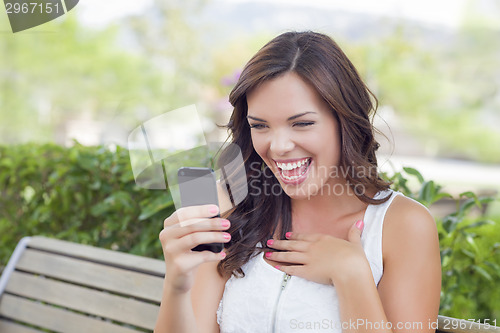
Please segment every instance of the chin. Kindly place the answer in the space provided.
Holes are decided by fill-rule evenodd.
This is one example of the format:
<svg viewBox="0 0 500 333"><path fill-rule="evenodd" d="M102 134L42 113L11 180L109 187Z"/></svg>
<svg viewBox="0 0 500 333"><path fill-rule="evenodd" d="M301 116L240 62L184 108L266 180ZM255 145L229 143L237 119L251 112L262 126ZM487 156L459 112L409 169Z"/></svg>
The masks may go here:
<svg viewBox="0 0 500 333"><path fill-rule="evenodd" d="M280 184L283 190L291 199L298 200L310 199L311 197L315 196L321 192L320 188L321 188L318 184L305 182L299 186L290 185L284 184L280 182Z"/></svg>

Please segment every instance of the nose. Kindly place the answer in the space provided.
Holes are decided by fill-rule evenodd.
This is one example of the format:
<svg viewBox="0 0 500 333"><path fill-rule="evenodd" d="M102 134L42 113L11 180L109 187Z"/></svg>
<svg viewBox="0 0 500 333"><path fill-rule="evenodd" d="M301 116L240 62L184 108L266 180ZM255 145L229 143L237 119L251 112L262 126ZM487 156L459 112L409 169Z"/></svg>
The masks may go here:
<svg viewBox="0 0 500 333"><path fill-rule="evenodd" d="M293 149L295 145L290 134L285 131L276 131L271 138L270 149L273 154L277 156L284 156Z"/></svg>

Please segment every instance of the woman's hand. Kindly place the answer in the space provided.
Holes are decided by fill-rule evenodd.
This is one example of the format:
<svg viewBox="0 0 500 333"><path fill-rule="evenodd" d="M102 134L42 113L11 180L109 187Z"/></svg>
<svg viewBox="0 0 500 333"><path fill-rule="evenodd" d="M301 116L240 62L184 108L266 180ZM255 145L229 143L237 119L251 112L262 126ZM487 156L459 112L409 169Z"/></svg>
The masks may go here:
<svg viewBox="0 0 500 333"><path fill-rule="evenodd" d="M290 275L298 276L317 283L326 284L335 284L345 279L355 278L369 267L360 239L363 227L363 222L359 221L351 227L348 233L348 240L346 240L323 234L311 234L287 233L287 240L268 240L267 247L278 250L284 250L284 252L267 252L266 257L276 268Z"/></svg>
<svg viewBox="0 0 500 333"><path fill-rule="evenodd" d="M217 205L201 205L197 206L183 207L176 211L164 221L164 229L160 232L159 237L162 245L166 266L166 277L165 281L169 284L171 291L178 293L184 293L190 290L193 284L194 278L195 268L205 262L222 260L225 256L225 252L215 253L208 251L197 252L190 250L200 244L213 243L227 243L230 239L230 234L222 231L229 229L230 223L228 220L220 218L209 218L217 215L218 211Z"/></svg>

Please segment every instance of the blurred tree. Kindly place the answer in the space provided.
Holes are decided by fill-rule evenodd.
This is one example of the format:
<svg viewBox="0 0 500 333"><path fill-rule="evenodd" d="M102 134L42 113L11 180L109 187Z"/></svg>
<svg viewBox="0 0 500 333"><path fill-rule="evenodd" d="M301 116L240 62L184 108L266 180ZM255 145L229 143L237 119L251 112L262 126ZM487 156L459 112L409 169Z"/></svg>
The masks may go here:
<svg viewBox="0 0 500 333"><path fill-rule="evenodd" d="M204 1L185 1L157 0L145 15L131 17L103 30L94 30L82 27L73 15L69 14L58 20L19 34L3 34L0 40L0 54L2 58L0 69L0 142L11 143L30 141L54 141L63 144L68 121L78 119L98 120L105 128L101 128L104 136L107 129L122 127L127 131L136 126L139 121L143 121L168 110L196 102L202 91L202 82L206 77L208 57L204 51L198 33L203 30L196 21L196 12L200 10ZM0 27L8 27L7 17L0 17ZM126 46L119 44L119 40L126 41Z"/></svg>
<svg viewBox="0 0 500 333"><path fill-rule="evenodd" d="M442 156L481 160L487 162L500 162L500 144L500 134L494 124L500 122L500 95L498 77L500 77L500 41L496 36L499 31L464 23L464 27L455 34L449 33L430 40L421 35L416 34L407 25L400 25L393 34L370 44L348 45L347 49L354 54L353 58L378 98L381 105L391 106L402 119L403 126L411 133L415 134L429 153Z"/></svg>
<svg viewBox="0 0 500 333"><path fill-rule="evenodd" d="M64 19L17 34L4 33L0 39L0 52L2 59L0 66L0 141L8 143L14 143L28 141L58 141L62 143L66 123L69 119L80 118L84 113L89 119L99 115L100 120L110 120L118 113L134 113L138 107L147 107L148 103L159 95L160 85L160 78L155 69L144 59L125 52L116 47L116 29L110 28L103 31L94 31L81 27L72 15L66 15ZM118 110L121 101L133 99L133 104L124 110ZM2 27L6 26L6 21L2 21Z"/></svg>
<svg viewBox="0 0 500 333"><path fill-rule="evenodd" d="M207 70L210 66L208 56L206 52L206 41L201 38L204 28L197 19L208 0L192 0L188 1L176 0L155 0L150 10L140 15L130 17L125 20L124 25L144 57L162 71L162 90L166 95L158 99L164 111L191 104L199 98L202 82L207 78Z"/></svg>

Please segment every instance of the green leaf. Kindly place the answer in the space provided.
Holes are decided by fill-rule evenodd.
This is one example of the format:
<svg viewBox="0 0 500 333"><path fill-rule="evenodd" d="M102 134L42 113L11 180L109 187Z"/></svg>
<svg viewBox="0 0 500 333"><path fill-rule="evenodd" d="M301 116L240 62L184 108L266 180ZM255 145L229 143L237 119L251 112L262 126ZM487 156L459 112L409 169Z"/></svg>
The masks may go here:
<svg viewBox="0 0 500 333"><path fill-rule="evenodd" d="M471 229L480 227L484 225L495 225L495 222L491 220L481 220L467 225L460 228L460 230Z"/></svg>
<svg viewBox="0 0 500 333"><path fill-rule="evenodd" d="M474 192L470 191L466 191L459 194L459 198L460 198L464 197L473 199L473 200L477 206L481 208L482 207L481 203L478 198L476 194Z"/></svg>
<svg viewBox="0 0 500 333"><path fill-rule="evenodd" d="M156 198L152 201L151 201L142 209L141 213L138 218L141 221L146 219L161 211L162 210L172 207L174 205L173 201L170 196L171 195L161 195Z"/></svg>
<svg viewBox="0 0 500 333"><path fill-rule="evenodd" d="M473 265L472 268L473 270L489 281L493 281L493 279L492 277L486 270L479 266L475 265Z"/></svg>
<svg viewBox="0 0 500 333"><path fill-rule="evenodd" d="M448 266L451 259L449 256L445 256L447 257L442 257L442 267L446 267Z"/></svg>
<svg viewBox="0 0 500 333"><path fill-rule="evenodd" d="M419 201L423 203L424 205L429 206L433 201L433 200L435 193L435 185L433 180L424 182L422 188L420 189L419 196Z"/></svg>
<svg viewBox="0 0 500 333"><path fill-rule="evenodd" d="M479 253L479 250L477 245L474 239L469 235L467 235L466 238L467 243L473 248L476 253Z"/></svg>
<svg viewBox="0 0 500 333"><path fill-rule="evenodd" d="M475 259L476 257L477 256L473 253L465 249L460 249L460 253L461 252L467 256L468 257L472 259Z"/></svg>
<svg viewBox="0 0 500 333"><path fill-rule="evenodd" d="M403 169L406 173L411 175L416 176L420 184L424 183L425 180L424 179L420 172L419 173L416 169L409 167L403 167Z"/></svg>
<svg viewBox="0 0 500 333"><path fill-rule="evenodd" d="M434 197L434 202L435 202L444 198L448 198L453 199L453 197L450 193L444 192L442 192L438 194Z"/></svg>
<svg viewBox="0 0 500 333"><path fill-rule="evenodd" d="M500 277L500 265L490 261L485 261L484 264L490 267L492 267L496 274L499 279Z"/></svg>
<svg viewBox="0 0 500 333"><path fill-rule="evenodd" d="M459 208L458 213L459 216L464 216L468 211L479 203L479 207L481 207L481 204L478 200L477 202L477 198L469 198L462 203Z"/></svg>

